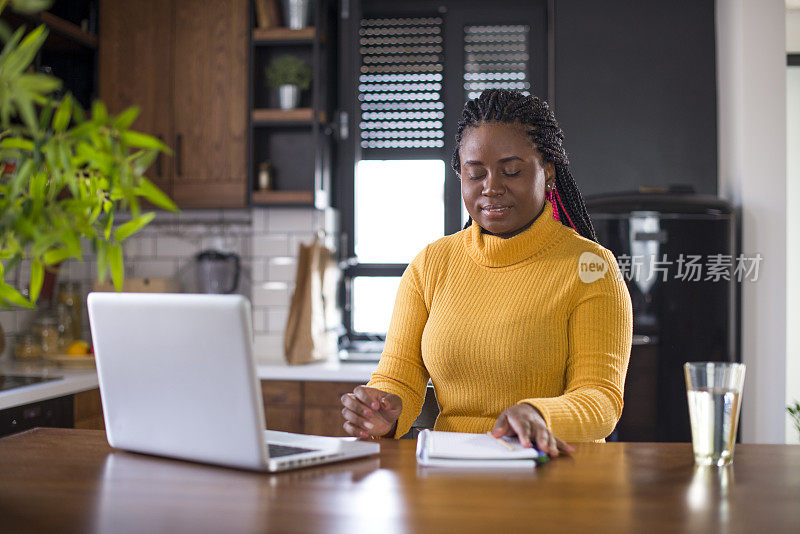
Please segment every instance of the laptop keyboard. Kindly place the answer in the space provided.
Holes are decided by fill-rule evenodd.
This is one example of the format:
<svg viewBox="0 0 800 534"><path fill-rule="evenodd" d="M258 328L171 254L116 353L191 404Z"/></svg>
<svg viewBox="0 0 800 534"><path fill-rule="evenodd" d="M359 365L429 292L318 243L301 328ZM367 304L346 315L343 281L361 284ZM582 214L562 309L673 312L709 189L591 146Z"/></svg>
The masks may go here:
<svg viewBox="0 0 800 534"><path fill-rule="evenodd" d="M268 446L269 457L272 458L281 457L296 454L308 452L313 452L317 449L312 449L282 445L275 444L269 443Z"/></svg>

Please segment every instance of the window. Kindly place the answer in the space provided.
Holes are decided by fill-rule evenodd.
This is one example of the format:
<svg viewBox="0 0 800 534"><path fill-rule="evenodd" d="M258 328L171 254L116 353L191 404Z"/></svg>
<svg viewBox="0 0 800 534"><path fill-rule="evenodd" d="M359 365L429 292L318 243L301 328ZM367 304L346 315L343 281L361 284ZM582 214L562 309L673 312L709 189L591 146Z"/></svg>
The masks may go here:
<svg viewBox="0 0 800 534"><path fill-rule="evenodd" d="M480 2L443 0L434 4L424 1L351 0L342 32L344 45L339 94L344 96L340 106L352 118L349 138L338 150L339 205L349 265L344 272L343 312L346 334L341 341L344 348L372 345L385 338L400 278L408 264L428 243L462 228L468 216L460 196L460 185L449 164L454 145L454 133L464 102L486 88L499 87L533 91L547 99L547 13L545 0L499 0L489 6Z"/></svg>

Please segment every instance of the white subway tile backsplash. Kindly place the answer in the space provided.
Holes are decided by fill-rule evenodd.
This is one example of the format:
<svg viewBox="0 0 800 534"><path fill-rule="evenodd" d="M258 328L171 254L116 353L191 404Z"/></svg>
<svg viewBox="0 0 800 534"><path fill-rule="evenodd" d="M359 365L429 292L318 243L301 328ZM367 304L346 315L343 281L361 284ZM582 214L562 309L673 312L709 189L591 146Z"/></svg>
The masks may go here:
<svg viewBox="0 0 800 534"><path fill-rule="evenodd" d="M155 250L155 241L153 237L138 234L127 239L123 242L123 251L126 258L153 257Z"/></svg>
<svg viewBox="0 0 800 534"><path fill-rule="evenodd" d="M296 259L289 257L280 257L270 259L267 268L267 281L283 281L292 282L295 280L297 265Z"/></svg>
<svg viewBox="0 0 800 534"><path fill-rule="evenodd" d="M271 365L285 363L283 340L283 334L263 334L254 336L254 354L258 365Z"/></svg>
<svg viewBox="0 0 800 534"><path fill-rule="evenodd" d="M254 233L268 232L269 228L268 221L268 217L269 209L265 208L259 208L257 207L252 209L252 229Z"/></svg>
<svg viewBox="0 0 800 534"><path fill-rule="evenodd" d="M192 236L185 238L169 235L165 236L159 236L156 241L156 256L161 257L183 257L195 255L199 250L201 238Z"/></svg>
<svg viewBox="0 0 800 534"><path fill-rule="evenodd" d="M285 331L289 311L287 307L271 307L266 310L267 316L267 330L271 333L280 333Z"/></svg>
<svg viewBox="0 0 800 534"><path fill-rule="evenodd" d="M254 284L266 281L267 279L267 261L263 259L255 259L251 261L250 271L251 269L251 278Z"/></svg>
<svg viewBox="0 0 800 534"><path fill-rule="evenodd" d="M254 284L252 290L252 301L254 306L288 306L290 301L291 291L294 288L290 288L288 284L275 283L263 284Z"/></svg>
<svg viewBox="0 0 800 534"><path fill-rule="evenodd" d="M309 245L314 241L314 232L310 233L294 233L289 236L289 254L296 257L299 252L299 244L301 243Z"/></svg>
<svg viewBox="0 0 800 534"><path fill-rule="evenodd" d="M174 277L178 276L178 264L176 260L172 259L148 259L132 262L130 263L131 271L131 275L138 278L157 278Z"/></svg>
<svg viewBox="0 0 800 534"><path fill-rule="evenodd" d="M263 307L254 307L252 315L253 323L253 329L255 333L265 333L268 331L267 318L267 309Z"/></svg>
<svg viewBox="0 0 800 534"><path fill-rule="evenodd" d="M296 208L271 208L268 212L268 223L270 232L313 232L316 227L316 210L312 209Z"/></svg>
<svg viewBox="0 0 800 534"><path fill-rule="evenodd" d="M280 256L284 256L289 254L289 237L285 234L255 234L252 238L252 255L255 257Z"/></svg>

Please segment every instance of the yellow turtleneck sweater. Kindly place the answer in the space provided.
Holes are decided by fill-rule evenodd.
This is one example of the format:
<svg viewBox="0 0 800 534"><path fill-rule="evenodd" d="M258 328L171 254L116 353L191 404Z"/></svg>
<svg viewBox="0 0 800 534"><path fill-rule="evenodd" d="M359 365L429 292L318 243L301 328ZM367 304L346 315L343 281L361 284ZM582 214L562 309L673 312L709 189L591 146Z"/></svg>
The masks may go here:
<svg viewBox="0 0 800 534"><path fill-rule="evenodd" d="M508 239L483 233L474 220L469 228L430 243L413 259L402 276L381 360L368 385L400 396L404 402L395 437L405 434L420 412L429 377L435 388L440 411L435 430L482 433L492 428L501 411L523 401L539 409L553 435L570 442L601 440L613 431L623 408L623 393L632 337L632 314L629 293L618 274L614 254L552 218L552 206L547 202L541 215L524 231ZM579 275L581 255L587 251L601 257L609 268L603 277L589 283Z"/></svg>

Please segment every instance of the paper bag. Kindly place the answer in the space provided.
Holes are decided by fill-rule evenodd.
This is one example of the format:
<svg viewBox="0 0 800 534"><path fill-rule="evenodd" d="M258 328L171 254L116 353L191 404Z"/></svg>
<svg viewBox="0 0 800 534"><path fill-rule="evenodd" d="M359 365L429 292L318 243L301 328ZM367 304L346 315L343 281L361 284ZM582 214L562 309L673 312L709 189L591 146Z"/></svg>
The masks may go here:
<svg viewBox="0 0 800 534"><path fill-rule="evenodd" d="M335 358L337 353L339 319L336 304L336 289L339 275L339 271L332 252L324 246L319 237L315 236L314 242L309 245L301 243L299 247L295 288L291 300L284 340L285 357L289 364L303 364Z"/></svg>

